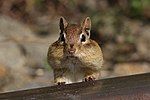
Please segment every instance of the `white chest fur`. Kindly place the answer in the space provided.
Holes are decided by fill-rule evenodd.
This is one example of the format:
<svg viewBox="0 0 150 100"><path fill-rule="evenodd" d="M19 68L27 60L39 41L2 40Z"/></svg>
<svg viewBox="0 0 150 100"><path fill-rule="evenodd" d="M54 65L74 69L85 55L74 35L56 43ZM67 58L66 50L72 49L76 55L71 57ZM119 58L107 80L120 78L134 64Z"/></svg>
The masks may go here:
<svg viewBox="0 0 150 100"><path fill-rule="evenodd" d="M81 82L83 78L84 74L84 73L81 68L81 66L78 62L76 58L67 58L66 60L65 58L64 66L69 68L68 77L69 78L73 81L71 82Z"/></svg>

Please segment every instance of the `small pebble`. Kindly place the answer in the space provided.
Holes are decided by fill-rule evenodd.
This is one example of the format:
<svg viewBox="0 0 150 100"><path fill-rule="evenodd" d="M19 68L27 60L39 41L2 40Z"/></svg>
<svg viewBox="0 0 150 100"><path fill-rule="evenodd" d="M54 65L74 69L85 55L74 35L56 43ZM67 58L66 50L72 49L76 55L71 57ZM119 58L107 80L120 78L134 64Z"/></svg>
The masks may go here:
<svg viewBox="0 0 150 100"><path fill-rule="evenodd" d="M37 76L43 76L44 74L44 70L42 69L37 69L36 72L35 72Z"/></svg>

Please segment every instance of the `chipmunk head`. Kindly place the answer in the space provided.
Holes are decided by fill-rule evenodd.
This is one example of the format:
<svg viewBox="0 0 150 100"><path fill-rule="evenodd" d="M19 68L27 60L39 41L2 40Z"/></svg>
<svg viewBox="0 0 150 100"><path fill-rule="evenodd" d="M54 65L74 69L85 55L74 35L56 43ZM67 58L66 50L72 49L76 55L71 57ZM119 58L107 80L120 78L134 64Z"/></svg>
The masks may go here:
<svg viewBox="0 0 150 100"><path fill-rule="evenodd" d="M69 54L73 54L77 52L79 48L87 43L88 43L90 36L91 25L91 21L89 17L88 17L80 24L82 25L73 24L69 24L64 18L60 18L59 27L60 25L60 34L59 41L64 44L64 47L65 45L67 51Z"/></svg>

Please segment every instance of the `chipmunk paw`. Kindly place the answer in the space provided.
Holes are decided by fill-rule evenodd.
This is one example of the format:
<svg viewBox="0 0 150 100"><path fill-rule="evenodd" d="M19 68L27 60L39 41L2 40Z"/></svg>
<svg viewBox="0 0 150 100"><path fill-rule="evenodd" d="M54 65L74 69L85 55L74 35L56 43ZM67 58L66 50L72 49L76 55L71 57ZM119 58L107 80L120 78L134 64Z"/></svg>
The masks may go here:
<svg viewBox="0 0 150 100"><path fill-rule="evenodd" d="M94 81L95 79L95 77L91 76L87 76L89 77L85 77L84 81L86 82L90 81Z"/></svg>
<svg viewBox="0 0 150 100"><path fill-rule="evenodd" d="M67 83L65 82L57 82L57 85L65 85Z"/></svg>

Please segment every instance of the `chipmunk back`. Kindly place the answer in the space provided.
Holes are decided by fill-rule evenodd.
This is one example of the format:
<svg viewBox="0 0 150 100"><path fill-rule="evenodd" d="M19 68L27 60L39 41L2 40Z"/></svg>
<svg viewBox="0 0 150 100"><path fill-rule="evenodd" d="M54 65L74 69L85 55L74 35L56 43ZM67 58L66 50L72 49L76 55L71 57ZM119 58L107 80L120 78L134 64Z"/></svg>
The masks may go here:
<svg viewBox="0 0 150 100"><path fill-rule="evenodd" d="M60 18L59 27L60 25L60 34L59 39L55 42L49 47L47 56L48 62L52 68L54 72L54 81L56 84L60 84L77 82L86 81L90 81L96 79L96 80L100 78L100 73L103 62L103 57L101 49L99 46L95 41L90 39L91 21L89 17L88 17L80 24L82 25L74 24L69 24L64 18Z"/></svg>

